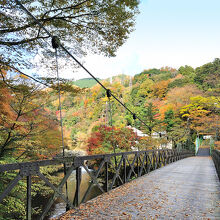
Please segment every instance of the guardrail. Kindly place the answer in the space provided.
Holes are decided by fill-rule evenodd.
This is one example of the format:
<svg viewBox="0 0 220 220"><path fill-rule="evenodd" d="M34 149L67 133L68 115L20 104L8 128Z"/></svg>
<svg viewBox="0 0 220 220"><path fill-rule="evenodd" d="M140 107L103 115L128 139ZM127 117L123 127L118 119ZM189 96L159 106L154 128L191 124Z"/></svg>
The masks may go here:
<svg viewBox="0 0 220 220"><path fill-rule="evenodd" d="M94 183L99 188L102 193L107 192L112 189L150 172L151 171L176 161L190 156L194 156L193 152L172 150L164 149L166 150L153 150L145 151L125 152L112 154L94 155L74 157L55 158L51 160L47 160L12 164L0 165L0 172L8 172L17 170L17 175L8 185L0 195L0 204L6 196L8 196L12 189L18 184L19 180L26 178L26 200L27 198L26 207L26 219L32 219L32 206L31 191L32 179L37 177L41 180L54 191L54 194L52 195L40 216L39 219L44 219L57 197L61 198L70 208L77 206L85 201ZM47 166L65 164L63 163L70 164L64 176L59 184L55 185L42 173L40 168ZM73 170L76 170L76 187L74 199L72 202L65 196L62 190ZM90 183L84 195L80 195L80 188L82 169L83 167L91 179ZM219 159L219 153L216 157L214 153L214 157Z"/></svg>
<svg viewBox="0 0 220 220"><path fill-rule="evenodd" d="M217 174L219 178L220 181L220 151L218 150L212 150L212 151L211 155L216 168Z"/></svg>

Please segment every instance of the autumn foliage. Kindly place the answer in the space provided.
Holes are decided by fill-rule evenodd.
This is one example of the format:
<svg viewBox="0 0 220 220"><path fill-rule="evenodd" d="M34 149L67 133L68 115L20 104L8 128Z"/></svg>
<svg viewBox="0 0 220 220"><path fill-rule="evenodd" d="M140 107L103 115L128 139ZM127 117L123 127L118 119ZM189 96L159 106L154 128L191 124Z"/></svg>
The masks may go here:
<svg viewBox="0 0 220 220"><path fill-rule="evenodd" d="M105 126L100 126L94 129L96 130L92 132L90 137L88 139L88 143L87 150L89 154L111 153L115 152L114 151L114 147L115 147L117 152L120 151L127 151L131 150L131 147L135 147L137 139L137 135L129 128L120 128Z"/></svg>
<svg viewBox="0 0 220 220"><path fill-rule="evenodd" d="M0 157L12 155L20 159L24 158L31 159L43 159L55 155L58 151L61 145L61 135L57 125L59 125L57 120L45 106L49 98L47 93L38 89L38 87L34 85L28 85L28 80L21 77L10 79L5 71L1 71L0 80L0 131L1 129L0 138Z"/></svg>
<svg viewBox="0 0 220 220"><path fill-rule="evenodd" d="M106 96L106 91L98 84L90 88L82 89L73 85L67 81L62 83L62 97L61 95L65 143L68 148L83 151L88 154L111 153L115 151L126 151L138 148L137 144L143 144L145 149L157 147L166 142L172 142L174 147L179 143L186 143L189 139L193 143L197 134L215 134L219 128L219 101L218 86L215 82L213 89L200 83L202 82L210 83L207 78L213 77L218 69L218 59L197 69L187 66L181 67L177 70L170 67L145 70L132 78L124 75L115 76L112 80L107 79L102 81L103 85L108 88L124 103L144 121L147 126L145 126L137 120L133 120L132 115L112 98L109 100ZM7 77L7 70L1 70L0 97L1 148L2 154L12 153L18 157L44 158L55 155L60 150L61 140L59 125L60 116L57 92L57 84L53 82L53 89L39 90L24 77L20 77L11 81ZM137 128L148 136L141 138L137 137L131 129L127 128L128 125ZM155 140L154 136L159 132L163 132L165 137Z"/></svg>

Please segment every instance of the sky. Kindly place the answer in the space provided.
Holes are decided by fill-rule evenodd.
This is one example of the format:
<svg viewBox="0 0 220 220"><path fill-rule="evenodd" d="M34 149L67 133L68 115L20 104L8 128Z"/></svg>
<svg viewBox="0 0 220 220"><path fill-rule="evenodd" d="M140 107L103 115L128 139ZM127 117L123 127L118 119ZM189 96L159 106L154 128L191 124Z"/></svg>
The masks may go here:
<svg viewBox="0 0 220 220"><path fill-rule="evenodd" d="M129 38L123 46L119 48L116 57L112 58L108 58L96 55L89 55L83 59L84 65L94 76L103 79L119 74L134 75L139 73L146 69L155 68L160 68L164 66L169 66L178 69L180 66L189 65L195 68L209 62L213 62L214 58L220 57L220 0L142 0L140 6L140 13L137 17L136 22L135 31L131 33ZM79 68L78 72L73 73L66 69L64 77L77 79L89 77L88 73Z"/></svg>

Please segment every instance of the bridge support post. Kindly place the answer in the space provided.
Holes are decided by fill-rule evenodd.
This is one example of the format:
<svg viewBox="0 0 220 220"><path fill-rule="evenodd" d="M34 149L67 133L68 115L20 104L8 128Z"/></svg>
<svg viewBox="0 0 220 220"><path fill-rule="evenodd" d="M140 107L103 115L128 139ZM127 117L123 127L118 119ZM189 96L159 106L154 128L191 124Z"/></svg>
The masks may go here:
<svg viewBox="0 0 220 220"><path fill-rule="evenodd" d="M123 162L124 172L124 177L123 175L124 179L124 183L128 182L126 180L126 158L123 158Z"/></svg>
<svg viewBox="0 0 220 220"><path fill-rule="evenodd" d="M76 189L74 201L75 202L75 206L79 206L80 202L80 190L81 176L81 167L77 167L76 170Z"/></svg>
<svg viewBox="0 0 220 220"><path fill-rule="evenodd" d="M162 165L161 164L162 161L161 160L161 153L159 149L158 154L158 167L159 169Z"/></svg>
<svg viewBox="0 0 220 220"><path fill-rule="evenodd" d="M174 151L172 149L171 154L171 163L175 162L174 161Z"/></svg>
<svg viewBox="0 0 220 220"><path fill-rule="evenodd" d="M146 153L146 163L145 168L146 166L146 172L149 173L149 165L150 167L149 162L149 157L148 159L149 155L149 154Z"/></svg>
<svg viewBox="0 0 220 220"><path fill-rule="evenodd" d="M31 220L31 175L27 176L27 199L26 214L26 218L27 220Z"/></svg>
<svg viewBox="0 0 220 220"><path fill-rule="evenodd" d="M166 154L166 165L169 164L169 151L167 151Z"/></svg>
<svg viewBox="0 0 220 220"><path fill-rule="evenodd" d="M153 170L157 169L156 168L156 163L157 157L156 152L154 152L152 153L153 163Z"/></svg>
<svg viewBox="0 0 220 220"><path fill-rule="evenodd" d="M137 173L138 177L140 177L139 164L139 154L137 154Z"/></svg>
<svg viewBox="0 0 220 220"><path fill-rule="evenodd" d="M108 173L108 164L109 164L107 160L105 163L105 190L107 193L109 188L108 183L108 178L109 180Z"/></svg>

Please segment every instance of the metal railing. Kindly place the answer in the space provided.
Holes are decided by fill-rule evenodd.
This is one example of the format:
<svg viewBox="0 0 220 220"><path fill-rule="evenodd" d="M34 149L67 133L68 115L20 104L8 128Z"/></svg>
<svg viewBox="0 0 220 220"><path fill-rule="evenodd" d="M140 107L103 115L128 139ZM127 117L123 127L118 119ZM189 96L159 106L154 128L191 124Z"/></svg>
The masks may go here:
<svg viewBox="0 0 220 220"><path fill-rule="evenodd" d="M220 151L218 150L212 150L212 151L211 155L216 168L217 174L219 178L220 181Z"/></svg>
<svg viewBox="0 0 220 220"><path fill-rule="evenodd" d="M32 202L31 193L32 179L38 177L48 186L54 191L47 203L38 219L44 219L54 202L59 196L71 209L86 201L86 199L91 190L93 185L96 185L103 193L141 176L150 172L151 171L176 161L190 156L194 156L193 152L172 150L164 149L166 150L154 150L144 151L126 152L110 154L83 156L59 158L55 158L51 160L47 160L12 164L0 165L0 172L13 171L18 170L17 175L8 185L0 195L0 204L4 198L8 196L13 188L18 184L19 180L26 178L26 219L32 219ZM41 172L40 168L53 165L60 165L64 163L69 164L66 174L58 185L52 184L50 180ZM65 195L62 190L64 185L67 181L74 169L76 173L76 188L74 198L72 202ZM82 172L83 167L91 179L90 183L84 195L80 195L80 187ZM219 160L219 153L215 157L215 152L213 156Z"/></svg>

